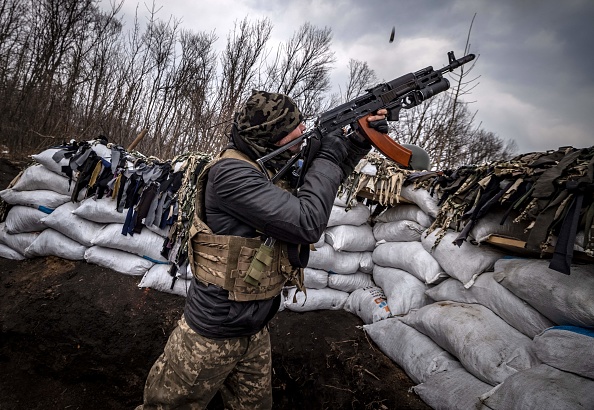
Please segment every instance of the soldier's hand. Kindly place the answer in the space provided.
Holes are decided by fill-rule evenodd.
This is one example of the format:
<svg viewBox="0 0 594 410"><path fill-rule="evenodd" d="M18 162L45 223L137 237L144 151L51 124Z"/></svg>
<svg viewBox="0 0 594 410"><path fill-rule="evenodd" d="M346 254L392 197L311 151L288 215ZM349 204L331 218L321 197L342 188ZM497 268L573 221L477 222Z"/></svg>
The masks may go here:
<svg viewBox="0 0 594 410"><path fill-rule="evenodd" d="M368 117L367 120L370 127L384 134L387 134L389 130L388 123L386 119L387 109L381 109L376 112L376 114Z"/></svg>
<svg viewBox="0 0 594 410"><path fill-rule="evenodd" d="M386 109L380 109L374 115L370 115L367 119L369 126L382 133L385 134L389 131L388 124L386 119L387 111ZM350 137L351 141L361 148L365 148L370 149L371 145L369 141L359 132L358 128L355 124L354 128L358 131L351 133Z"/></svg>
<svg viewBox="0 0 594 410"><path fill-rule="evenodd" d="M348 145L349 147L349 141L343 134L342 128L324 136L321 140L321 146L317 154L317 158L323 158L329 160L338 165L342 163L349 154Z"/></svg>

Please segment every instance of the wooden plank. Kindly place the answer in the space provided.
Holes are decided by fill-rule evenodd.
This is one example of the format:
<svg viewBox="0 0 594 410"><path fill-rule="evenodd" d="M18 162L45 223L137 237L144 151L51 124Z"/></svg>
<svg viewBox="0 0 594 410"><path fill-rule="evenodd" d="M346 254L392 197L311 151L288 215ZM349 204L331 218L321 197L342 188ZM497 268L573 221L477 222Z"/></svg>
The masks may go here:
<svg viewBox="0 0 594 410"><path fill-rule="evenodd" d="M485 242L494 246L499 247L514 253L525 256L540 257L540 253L532 250L526 249L526 242L515 238L491 234ZM594 258L581 251L574 250L573 260L589 263L594 263ZM543 257L550 258L554 252L554 247L549 245L543 253Z"/></svg>

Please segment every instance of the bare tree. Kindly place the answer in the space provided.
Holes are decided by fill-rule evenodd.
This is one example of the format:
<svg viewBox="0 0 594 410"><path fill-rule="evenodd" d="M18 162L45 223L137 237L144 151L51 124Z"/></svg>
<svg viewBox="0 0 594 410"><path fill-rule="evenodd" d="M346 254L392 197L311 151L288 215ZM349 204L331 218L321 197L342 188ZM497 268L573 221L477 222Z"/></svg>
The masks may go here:
<svg viewBox="0 0 594 410"><path fill-rule="evenodd" d="M148 20L141 22L137 15L131 28L125 31L119 16L121 0L105 12L98 7L98 0L0 0L0 136L12 150L27 153L63 139L91 139L103 133L111 141L126 147L142 129L148 129L148 133L137 149L147 154L167 158L189 150L197 150L214 153L225 143L234 114L254 88L284 93L293 97L307 117L313 118L336 103L354 98L376 83L375 73L365 61L349 60L349 77L341 96L330 95L330 74L335 58L331 49L332 35L330 28L319 28L307 23L298 28L288 41L270 47L272 25L268 19L251 22L247 18L235 23L222 52L218 53L213 49L217 37L213 34L180 29L179 21L172 17L162 21L155 6L147 6ZM451 91L410 110L403 110L400 122L394 126L393 133L399 141L414 143L428 150L437 167L452 167L467 161L485 161L512 152L513 146L476 126L466 98L474 86L476 79L467 80L472 67L453 78ZM471 47L468 39L465 51Z"/></svg>
<svg viewBox="0 0 594 410"><path fill-rule="evenodd" d="M216 56L213 50L213 45L217 38L214 34L200 33L196 34L189 31L182 31L180 38L181 55L180 64L177 71L175 94L175 111L172 115L175 119L172 125L166 145L171 148L171 156L190 150L208 151L210 135L217 117L214 102L216 98L215 82L216 78Z"/></svg>
<svg viewBox="0 0 594 410"><path fill-rule="evenodd" d="M350 59L348 64L349 74L343 97L341 98L343 103L351 100L362 94L377 83L377 77L374 70L371 69L366 62L353 59Z"/></svg>
<svg viewBox="0 0 594 410"><path fill-rule="evenodd" d="M268 90L289 95L295 100L306 117L312 117L322 111L323 98L330 88L330 79L329 74L335 59L334 54L330 49L332 39L331 28L319 29L309 23L304 23L288 41L280 46L274 58L268 65L265 78L261 85Z"/></svg>
<svg viewBox="0 0 594 410"><path fill-rule="evenodd" d="M258 20L251 25L246 16L240 23L236 22L232 33L228 36L226 47L221 57L222 73L219 84L219 92L217 104L220 111L219 122L228 126L219 126L214 135L213 145L218 147L224 143L224 135L229 131L229 126L233 118L234 113L245 99L251 89L257 86L257 75L259 63L265 52L265 47L271 35L272 25L269 19Z"/></svg>

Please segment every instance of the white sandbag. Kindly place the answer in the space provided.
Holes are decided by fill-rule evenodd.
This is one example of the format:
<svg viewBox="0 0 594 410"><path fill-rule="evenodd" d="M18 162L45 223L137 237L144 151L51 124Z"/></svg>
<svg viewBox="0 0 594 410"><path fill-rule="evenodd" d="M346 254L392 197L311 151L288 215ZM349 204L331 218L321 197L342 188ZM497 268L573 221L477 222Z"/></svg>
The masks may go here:
<svg viewBox="0 0 594 410"><path fill-rule="evenodd" d="M399 195L406 200L415 203L426 214L432 218L436 218L440 210L440 206L438 204L438 200L437 196L431 196L430 192L423 188L414 189L414 184L404 184Z"/></svg>
<svg viewBox="0 0 594 410"><path fill-rule="evenodd" d="M53 172L61 175L65 175L62 171L62 166L69 166L70 160L69 158L63 158L57 163L52 157L59 151L64 151L60 148L50 148L31 156L34 160L48 169ZM87 142L91 145L91 149L96 152L98 156L109 161L111 160L111 149L109 148L98 140L91 140Z"/></svg>
<svg viewBox="0 0 594 410"><path fill-rule="evenodd" d="M545 316L558 325L572 325L584 327L594 327L594 273L594 264L571 266L571 274L567 275L548 268L549 261L533 259L503 259L496 262L494 279L513 293L528 303Z"/></svg>
<svg viewBox="0 0 594 410"><path fill-rule="evenodd" d="M307 298L303 292L297 292L297 288L288 289L288 293L285 299L285 308L297 312L304 312L318 310L342 310L349 295L348 293L329 288L319 289L307 289ZM296 294L296 303L292 302Z"/></svg>
<svg viewBox="0 0 594 410"><path fill-rule="evenodd" d="M92 240L103 227L103 225L84 219L73 214L73 212L78 207L78 203L67 202L57 208L50 214L43 218L42 221L45 225L61 233L87 247L93 246Z"/></svg>
<svg viewBox="0 0 594 410"><path fill-rule="evenodd" d="M23 255L15 250L14 250L7 245L3 244L0 243L0 257L2 258L14 260L23 260L25 259L24 255Z"/></svg>
<svg viewBox="0 0 594 410"><path fill-rule="evenodd" d="M308 289L321 289L327 287L328 283L328 279L329 273L323 270L310 268L304 268L304 286Z"/></svg>
<svg viewBox="0 0 594 410"><path fill-rule="evenodd" d="M190 280L177 279L173 283L173 279L169 272L169 265L165 264L156 264L146 272L139 283L138 287L143 288L149 288L160 291L186 297L190 284Z"/></svg>
<svg viewBox="0 0 594 410"><path fill-rule="evenodd" d="M414 204L398 204L398 205L388 208L375 219L375 222L385 222L383 223L405 220L413 221L426 228L432 224L432 219L420 208Z"/></svg>
<svg viewBox="0 0 594 410"><path fill-rule="evenodd" d="M421 241L421 234L424 232L425 228L416 222L408 220L398 220L400 221L388 222L379 222L374 225L373 230L373 234L376 241L397 242L404 242Z"/></svg>
<svg viewBox="0 0 594 410"><path fill-rule="evenodd" d="M52 229L46 229L38 235L38 236L25 251L24 255L28 258L40 256L57 256L64 259L75 260L84 260L85 251L89 248L68 237Z"/></svg>
<svg viewBox="0 0 594 410"><path fill-rule="evenodd" d="M64 158L58 162L54 161L53 155L62 149L56 148L50 148L45 150L38 154L32 155L31 156L35 161L42 165L47 169L53 172L62 176L66 176L62 171L62 166L69 166L69 159Z"/></svg>
<svg viewBox="0 0 594 410"><path fill-rule="evenodd" d="M418 309L430 303L430 301L425 292L429 287L413 275L403 270L395 268L384 267L376 265L373 271L373 279L375 283L383 289L387 297L389 307L391 312L394 316L407 314L411 309Z"/></svg>
<svg viewBox="0 0 594 410"><path fill-rule="evenodd" d="M332 246L337 251L361 252L366 251L373 251L376 241L373 235L373 231L370 225L366 223L358 226L350 225L341 225L328 228L325 233L325 242Z"/></svg>
<svg viewBox="0 0 594 410"><path fill-rule="evenodd" d="M85 260L89 263L95 264L115 271L123 274L135 276L144 275L155 263L141 257L121 250L113 249L97 246L93 246L88 248L84 255ZM164 264L163 266L168 266Z"/></svg>
<svg viewBox="0 0 594 410"><path fill-rule="evenodd" d="M518 371L531 367L539 362L531 351L531 339L510 326L484 306L476 304L466 304L454 302L437 302L410 313L400 319L405 323L428 336L440 346L459 359L465 368L476 377L489 384L496 385Z"/></svg>
<svg viewBox="0 0 594 410"><path fill-rule="evenodd" d="M422 333L394 318L387 319L363 326L364 330L385 355L401 367L415 383L421 383L434 374L461 368L460 362Z"/></svg>
<svg viewBox="0 0 594 410"><path fill-rule="evenodd" d="M548 329L533 339L533 348L537 357L544 363L548 365L564 371L573 373L583 377L594 379L594 330L571 326L561 326Z"/></svg>
<svg viewBox="0 0 594 410"><path fill-rule="evenodd" d="M428 378L427 381L412 388L415 393L428 405L435 410L465 410L476 409L480 404L479 396L491 390L492 386L478 379L463 368L458 368L450 371L435 374Z"/></svg>
<svg viewBox="0 0 594 410"><path fill-rule="evenodd" d="M285 303L286 297L283 290L280 295L281 299L279 308L277 312L281 312L281 311L285 310Z"/></svg>
<svg viewBox="0 0 594 410"><path fill-rule="evenodd" d="M437 283L448 277L437 261L425 250L420 242L387 242L377 246L373 252L373 260L374 264L386 267L401 269L413 275L425 283L430 284Z"/></svg>
<svg viewBox="0 0 594 410"><path fill-rule="evenodd" d="M495 210L497 211L487 213L475 223L469 234L469 236L479 243L487 240L489 236L494 235L517 239L525 241L528 239L529 233L526 229L529 225L531 221L522 221L517 223L513 223L514 217L510 215L502 226L501 222L504 217L506 210Z"/></svg>
<svg viewBox="0 0 594 410"><path fill-rule="evenodd" d="M571 373L561 371L544 364L517 373L511 376L498 386L481 396L482 403L489 409L498 410L518 409L535 410L549 409L554 410L592 410L594 402L594 380L578 376Z"/></svg>
<svg viewBox="0 0 594 410"><path fill-rule="evenodd" d="M23 174L12 188L15 190L20 191L50 190L61 194L70 196L75 185L75 182L70 183L68 178L51 171L42 165L33 165L24 170Z"/></svg>
<svg viewBox="0 0 594 410"><path fill-rule="evenodd" d="M327 279L327 283L328 287L350 293L358 289L367 287L376 286L370 274L361 272L357 272L353 274L344 275L338 274L332 274L328 275Z"/></svg>
<svg viewBox="0 0 594 410"><path fill-rule="evenodd" d="M143 227L155 233L163 238L167 237L169 233L171 226L165 226L164 228L160 228L154 225L146 225Z"/></svg>
<svg viewBox="0 0 594 410"><path fill-rule="evenodd" d="M3 244L7 246L21 254L24 255L27 248L36 240L39 235L37 232L33 233L23 233L11 234L7 232L4 221L3 223L0 223L0 244Z"/></svg>
<svg viewBox="0 0 594 410"><path fill-rule="evenodd" d="M6 202L12 205L19 205L32 207L38 209L48 209L52 210L65 203L70 201L70 196L61 194L48 190L24 191L17 191L13 189L6 189L0 192L0 197Z"/></svg>
<svg viewBox="0 0 594 410"><path fill-rule="evenodd" d="M327 227L342 225L361 225L367 222L371 212L366 206L360 203L358 203L349 209L339 206L333 205Z"/></svg>
<svg viewBox="0 0 594 410"><path fill-rule="evenodd" d="M98 156L110 162L112 153L111 154L111 149L109 148L98 140L89 140L91 141L87 141L91 144L91 149L96 152Z"/></svg>
<svg viewBox="0 0 594 410"><path fill-rule="evenodd" d="M499 316L507 323L527 336L532 338L555 324L531 306L495 281L493 277L494 272L486 272L477 278L473 286L467 289L456 279L451 278L426 291L426 295L435 301L452 301L464 303L478 303L488 308Z"/></svg>
<svg viewBox="0 0 594 410"><path fill-rule="evenodd" d="M321 247L325 244L325 233L322 233L321 237L320 238L317 242L313 244L314 248L317 249Z"/></svg>
<svg viewBox="0 0 594 410"><path fill-rule="evenodd" d="M6 231L11 234L34 232L40 232L48 227L40 220L48 215L48 214L37 209L25 206L16 205L11 208L8 213L5 221Z"/></svg>
<svg viewBox="0 0 594 410"><path fill-rule="evenodd" d="M336 252L330 244L326 244L310 253L308 265L307 267L324 270L328 272L343 274L349 274L354 273L359 269L361 261L362 255L360 252Z"/></svg>
<svg viewBox="0 0 594 410"><path fill-rule="evenodd" d="M360 256L361 256L359 263L359 271L366 273L371 274L375 265L373 261L373 252L362 252Z"/></svg>
<svg viewBox="0 0 594 410"><path fill-rule="evenodd" d="M439 234L438 229L422 236L421 242L425 250L431 254L448 275L459 280L466 288L471 287L478 276L484 272L491 269L496 261L505 256L505 253L489 247L488 245L478 246L472 244L466 241L459 247L452 242L458 237L459 233L452 231L447 231L437 246L433 248L438 238Z"/></svg>
<svg viewBox="0 0 594 410"><path fill-rule="evenodd" d="M381 288L375 286L371 287L358 289L352 292L347 299L343 309L360 317L365 324L370 324L390 317L391 315L385 295Z"/></svg>
<svg viewBox="0 0 594 410"><path fill-rule="evenodd" d="M98 199L88 198L82 201L80 205L73 213L78 216L88 220L103 224L112 223L118 223L123 224L126 219L127 209L123 212L119 212L116 210L117 204L115 199L107 198Z"/></svg>
<svg viewBox="0 0 594 410"><path fill-rule="evenodd" d="M123 224L108 224L103 227L91 241L95 245L122 250L148 259L154 262L169 262L159 254L163 246L163 238L149 230L143 230L140 234L128 235L122 235Z"/></svg>

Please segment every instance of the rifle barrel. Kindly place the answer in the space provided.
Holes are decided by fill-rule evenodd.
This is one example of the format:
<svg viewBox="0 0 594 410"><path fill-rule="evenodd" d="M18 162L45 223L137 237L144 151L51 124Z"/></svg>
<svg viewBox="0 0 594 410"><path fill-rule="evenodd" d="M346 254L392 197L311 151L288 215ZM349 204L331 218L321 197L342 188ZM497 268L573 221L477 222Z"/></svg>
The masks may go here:
<svg viewBox="0 0 594 410"><path fill-rule="evenodd" d="M474 54L469 54L465 56L452 62L452 63L445 67L444 67L438 71L442 73L450 72L459 67L473 60L474 60L475 56Z"/></svg>

